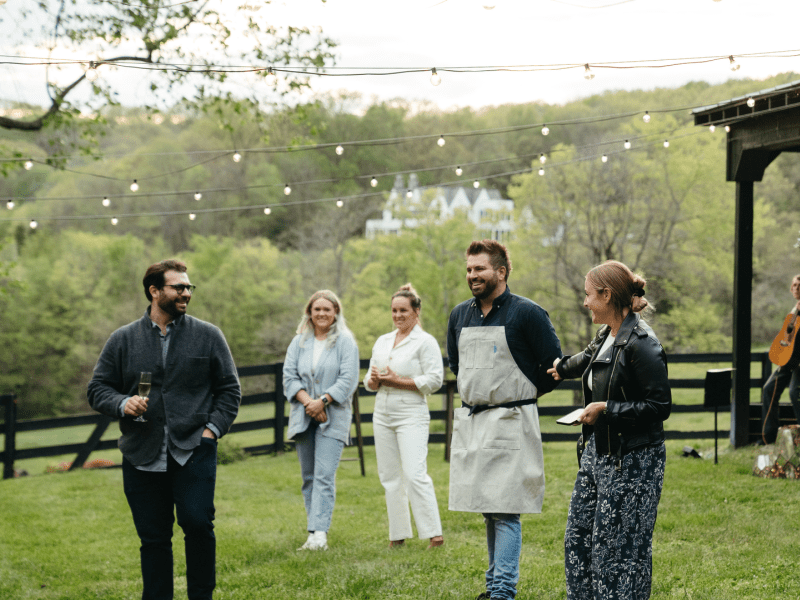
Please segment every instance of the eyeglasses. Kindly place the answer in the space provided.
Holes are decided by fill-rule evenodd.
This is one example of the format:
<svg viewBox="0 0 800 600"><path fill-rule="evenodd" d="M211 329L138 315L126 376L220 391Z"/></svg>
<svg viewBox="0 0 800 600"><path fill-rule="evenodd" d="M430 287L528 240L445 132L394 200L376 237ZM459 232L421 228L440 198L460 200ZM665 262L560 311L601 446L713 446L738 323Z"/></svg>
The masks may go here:
<svg viewBox="0 0 800 600"><path fill-rule="evenodd" d="M182 294L187 288L190 293L193 293L197 286L191 284L189 285L179 284L175 285L171 284L165 284L164 288L165 287L170 287L174 289L178 294Z"/></svg>

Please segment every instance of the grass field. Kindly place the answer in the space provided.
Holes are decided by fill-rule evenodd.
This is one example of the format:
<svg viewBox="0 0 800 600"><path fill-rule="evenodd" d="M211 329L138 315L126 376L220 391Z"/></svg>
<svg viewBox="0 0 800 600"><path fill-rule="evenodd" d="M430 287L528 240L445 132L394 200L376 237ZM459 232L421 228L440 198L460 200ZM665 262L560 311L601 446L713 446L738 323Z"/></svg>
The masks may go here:
<svg viewBox="0 0 800 600"><path fill-rule="evenodd" d="M412 540L399 550L387 550L388 529L382 489L377 478L373 448L367 448L367 476L361 478L357 462L343 462L337 475L338 497L329 539L331 550L321 553L296 552L305 538L305 519L300 492L299 468L295 454L255 457L219 467L217 489L218 585L216 599L472 599L482 590L486 556L481 516L447 511L448 464L443 461L443 445L430 445L429 471L435 482L444 528L445 546L432 552L425 549L427 541ZM653 599L755 600L798 597L800 540L795 530L800 481L762 480L749 475L756 449L730 450L724 442L719 462L680 457L681 442L669 442L665 484L655 533ZM138 543L124 496L119 468L34 476L0 482L0 599L19 600L131 599L139 597ZM574 444L545 443L547 487L543 514L524 516L519 600L565 598L563 566L563 535L569 498L576 470ZM176 598L185 597L182 533L176 526ZM714 445L707 441L694 446L706 454ZM344 456L356 457L356 448L347 448Z"/></svg>

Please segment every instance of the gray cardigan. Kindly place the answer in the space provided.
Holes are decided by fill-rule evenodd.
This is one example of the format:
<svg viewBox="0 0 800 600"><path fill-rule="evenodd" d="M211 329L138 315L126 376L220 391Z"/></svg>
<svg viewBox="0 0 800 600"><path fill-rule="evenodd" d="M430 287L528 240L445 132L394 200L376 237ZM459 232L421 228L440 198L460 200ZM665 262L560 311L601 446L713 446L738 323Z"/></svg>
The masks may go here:
<svg viewBox="0 0 800 600"><path fill-rule="evenodd" d="M95 411L118 418L123 401L137 393L139 373L152 372L152 383L145 423L135 422L131 416L121 417L119 447L125 457L134 465L147 464L156 458L163 444L165 422L172 442L178 449L191 450L199 445L203 430L209 422L223 435L229 430L237 414L241 398L240 385L233 359L223 334L216 326L187 315L175 319L165 364L163 360L159 331L152 326L148 308L142 318L118 329L109 338L98 360L88 387L88 402Z"/></svg>

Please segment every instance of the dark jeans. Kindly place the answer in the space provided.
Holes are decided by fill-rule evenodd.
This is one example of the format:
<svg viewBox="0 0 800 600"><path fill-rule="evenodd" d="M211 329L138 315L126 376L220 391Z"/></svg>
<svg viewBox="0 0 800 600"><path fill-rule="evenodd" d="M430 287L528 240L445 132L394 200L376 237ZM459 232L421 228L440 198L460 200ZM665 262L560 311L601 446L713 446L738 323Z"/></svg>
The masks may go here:
<svg viewBox="0 0 800 600"><path fill-rule="evenodd" d="M149 472L138 470L123 458L123 473L124 489L141 543L140 551L143 582L142 600L171 600L173 596L173 576L172 537L174 520L173 506L177 515L178 523L184 532L188 599L193 600L210 600L215 586L215 539L213 522L215 511L213 502L215 485L217 456L216 441L203 437L201 442L185 465L181 466L169 454L167 472Z"/></svg>
<svg viewBox="0 0 800 600"><path fill-rule="evenodd" d="M789 397L793 407L796 418L800 424L800 368L789 370L779 368L769 377L762 391L762 421L763 435L765 442L770 444L775 442L777 434L779 421L779 408L778 403L783 392L789 385Z"/></svg>

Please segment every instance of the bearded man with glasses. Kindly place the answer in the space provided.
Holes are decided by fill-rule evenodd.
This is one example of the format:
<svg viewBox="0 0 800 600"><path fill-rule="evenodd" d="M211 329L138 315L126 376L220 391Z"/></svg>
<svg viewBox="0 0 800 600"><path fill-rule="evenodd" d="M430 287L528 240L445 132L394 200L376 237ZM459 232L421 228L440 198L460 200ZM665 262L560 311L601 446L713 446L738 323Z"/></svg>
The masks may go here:
<svg viewBox="0 0 800 600"><path fill-rule="evenodd" d="M100 413L119 418L121 436L119 446L123 456L123 477L124 489L141 543L140 552L144 600L173 599L173 563L171 539L175 512L185 535L187 589L189 600L210 600L215 586L214 490L216 477L217 439L228 432L237 414L241 398L240 386L232 355L220 328L185 314L196 287L190 283L185 263L174 260L165 260L148 267L143 280L144 293L150 303L142 318L114 331L103 349L88 387L88 403ZM143 374L150 374L150 393L139 392Z"/></svg>

